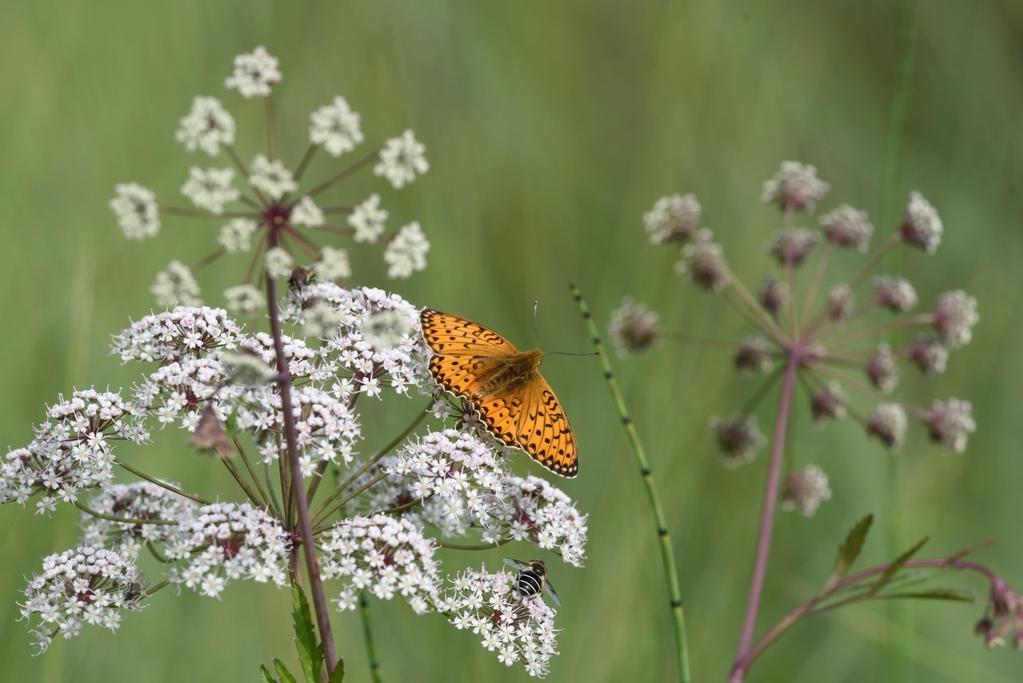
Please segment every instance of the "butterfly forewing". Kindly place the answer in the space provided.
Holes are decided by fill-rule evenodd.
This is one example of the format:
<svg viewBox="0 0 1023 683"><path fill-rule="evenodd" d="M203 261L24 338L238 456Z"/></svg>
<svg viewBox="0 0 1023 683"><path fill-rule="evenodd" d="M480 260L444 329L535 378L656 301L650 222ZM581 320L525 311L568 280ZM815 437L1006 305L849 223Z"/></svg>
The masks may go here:
<svg viewBox="0 0 1023 683"><path fill-rule="evenodd" d="M542 466L561 476L574 477L578 471L578 455L572 430L551 387L537 371L519 376L522 380L506 386L495 386L494 380L507 375L498 371L516 367L523 358L540 352L521 353L501 335L477 323L459 317L425 309L420 315L424 336L434 354L430 362L431 373L441 386L469 402L480 415L488 430L507 445L521 448Z"/></svg>
<svg viewBox="0 0 1023 683"><path fill-rule="evenodd" d="M515 354L519 350L501 335L479 324L460 317L427 309L421 313L421 322L425 339L435 353L451 356L498 356Z"/></svg>

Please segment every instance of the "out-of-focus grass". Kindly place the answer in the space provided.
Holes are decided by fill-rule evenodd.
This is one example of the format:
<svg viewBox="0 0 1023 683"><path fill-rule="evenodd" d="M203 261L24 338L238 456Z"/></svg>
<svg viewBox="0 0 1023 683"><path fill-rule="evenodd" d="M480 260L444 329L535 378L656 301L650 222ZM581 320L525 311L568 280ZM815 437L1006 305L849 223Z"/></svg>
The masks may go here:
<svg viewBox="0 0 1023 683"><path fill-rule="evenodd" d="M528 344L535 297L547 349L586 350L566 282L577 279L601 320L628 292L660 308L669 327L709 335L738 335L742 327L716 300L690 290L671 273L674 256L645 246L638 217L660 194L696 191L736 270L756 279L765 267L762 245L776 225L775 213L758 205L759 184L787 157L815 163L834 187L826 207L845 200L877 214L881 210L889 112L897 64L898 10L889 3L561 2L524 7L510 3L360 1L341 4L45 1L7 3L0 26L0 177L3 347L0 434L12 446L26 442L44 404L75 385L129 385L137 372L107 355L107 336L149 309L151 275L171 257L194 260L214 243L213 225L168 220L158 240L142 245L123 241L106 206L114 184L131 178L152 186L165 199L176 195L191 159L174 145L173 130L194 94L220 94L232 55L262 43L281 58L285 77L277 98L288 159L301 154L308 111L340 92L363 114L365 133L377 141L410 126L427 145L433 170L409 190L384 196L395 220L420 219L433 242L430 269L397 288L416 303L461 312ZM846 423L818 432L799 416L792 454L797 462L817 461L831 473L834 497L813 520L781 516L763 616L776 617L828 570L836 541L861 513L897 508L908 536L930 535L937 552L987 537L1005 539L984 556L1021 584L1023 560L1014 507L1023 469L1016 450L1023 436L1017 405L1023 362L1015 350L1023 328L1018 309L1023 90L1018 69L1023 13L1010 3L921 3L899 195L919 188L938 206L948 229L937 257L907 255L900 263L925 296L962 286L979 296L983 320L972 345L954 355L948 375L904 384L905 397L958 396L974 400L979 431L962 457L938 452L916 428L897 466L901 471L893 502L880 500L889 458ZM721 680L734 649L746 587L764 462L728 473L712 459L705 420L735 410L753 386L735 378L718 350L664 347L618 368L659 476L680 561L696 680ZM544 367L575 425L582 450L582 477L564 486L592 514L589 568L552 568L564 605L554 681L670 680L673 669L666 599L643 494L593 361L552 357ZM257 663L290 650L286 595L254 585L232 585L221 602L164 591L114 637L91 629L35 659L17 615L17 593L44 554L75 543L74 515L63 509L52 523L9 506L0 510L0 652L5 680L80 681L253 680ZM860 609L800 626L755 666L753 680L883 680L894 659L905 658L920 680L1011 680L1020 666L1017 652L986 652L970 632L980 606L913 605L917 632L889 628L884 610ZM525 680L437 616L415 618L397 602L372 605L385 681ZM177 433L166 432L132 457L151 470L212 491L224 477L185 449ZM337 617L338 643L354 681L367 679L357 616ZM240 147L252 150L261 132L258 106L224 96L241 127ZM236 260L229 271L204 276L205 291L217 292L244 266ZM356 269L368 282L383 283L375 254ZM867 546L867 559L881 561L882 532ZM452 566L467 559L446 552Z"/></svg>

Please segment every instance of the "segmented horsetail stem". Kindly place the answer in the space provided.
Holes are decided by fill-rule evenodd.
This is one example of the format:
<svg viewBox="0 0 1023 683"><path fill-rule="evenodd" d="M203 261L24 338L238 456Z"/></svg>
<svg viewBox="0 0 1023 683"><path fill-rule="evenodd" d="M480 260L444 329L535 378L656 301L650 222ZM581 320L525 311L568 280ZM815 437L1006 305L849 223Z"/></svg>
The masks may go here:
<svg viewBox="0 0 1023 683"><path fill-rule="evenodd" d="M371 677L373 683L382 683L382 678L379 671L380 667L376 654L369 618L369 607L365 592L362 592L359 597L360 616L363 630L368 663Z"/></svg>
<svg viewBox="0 0 1023 683"><path fill-rule="evenodd" d="M656 490L652 471L643 446L622 395L593 317L578 287L570 283L570 289L577 303L601 363L605 379L639 467L641 476L655 521L673 618L676 637L676 653L681 683L690 683L691 679L684 614L676 561L660 497Z"/></svg>

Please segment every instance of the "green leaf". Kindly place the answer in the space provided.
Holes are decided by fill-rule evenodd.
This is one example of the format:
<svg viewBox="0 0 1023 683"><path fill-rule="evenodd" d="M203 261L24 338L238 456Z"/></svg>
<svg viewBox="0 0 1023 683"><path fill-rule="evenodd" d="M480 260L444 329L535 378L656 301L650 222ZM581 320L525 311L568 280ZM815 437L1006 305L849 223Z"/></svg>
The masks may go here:
<svg viewBox="0 0 1023 683"><path fill-rule="evenodd" d="M305 678L308 683L319 683L321 667L323 663L323 651L322 646L318 644L308 603L304 594L300 587L293 582L292 586L293 606L293 618L296 647Z"/></svg>
<svg viewBox="0 0 1023 683"><path fill-rule="evenodd" d="M946 601L967 602L975 602L976 598L975 594L969 591L954 589L937 588L922 591L904 592L894 592L886 593L876 596L877 599L925 599Z"/></svg>
<svg viewBox="0 0 1023 683"><path fill-rule="evenodd" d="M280 678L281 683L298 683L297 679L293 676L279 659L274 658L273 663L276 671Z"/></svg>
<svg viewBox="0 0 1023 683"><path fill-rule="evenodd" d="M864 542L873 522L873 514L868 514L857 522L848 533L843 543L839 546L834 569L826 581L822 592L826 592L835 586L847 573L861 552Z"/></svg>
<svg viewBox="0 0 1023 683"><path fill-rule="evenodd" d="M871 587L867 594L869 598L878 594L904 566L906 562L914 556L927 542L929 538L925 537L922 540L898 556L885 570L875 583Z"/></svg>
<svg viewBox="0 0 1023 683"><path fill-rule="evenodd" d="M271 673L265 666L261 665L260 670L262 681L262 683L278 683L277 679L273 677Z"/></svg>
<svg viewBox="0 0 1023 683"><path fill-rule="evenodd" d="M334 672L329 679L328 683L342 683L345 673L344 661L343 658L339 658Z"/></svg>

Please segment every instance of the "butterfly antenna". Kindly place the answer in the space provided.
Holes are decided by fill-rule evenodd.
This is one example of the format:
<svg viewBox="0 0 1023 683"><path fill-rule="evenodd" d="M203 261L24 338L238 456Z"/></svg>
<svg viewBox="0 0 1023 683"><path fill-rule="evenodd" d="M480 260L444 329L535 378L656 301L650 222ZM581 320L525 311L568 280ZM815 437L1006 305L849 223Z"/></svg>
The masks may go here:
<svg viewBox="0 0 1023 683"><path fill-rule="evenodd" d="M538 323L538 313L539 301L536 299L534 299L533 306L533 316L534 338L535 342L534 347L539 349L540 345L540 339Z"/></svg>
<svg viewBox="0 0 1023 683"><path fill-rule="evenodd" d="M552 351L550 352L545 352L545 355L560 355L569 356L588 357L597 356L600 354L596 351L580 353L557 351Z"/></svg>

